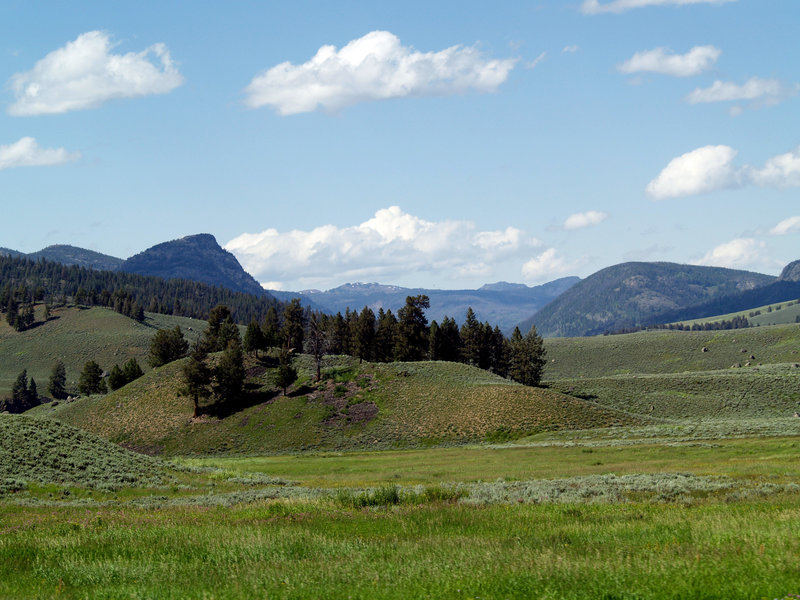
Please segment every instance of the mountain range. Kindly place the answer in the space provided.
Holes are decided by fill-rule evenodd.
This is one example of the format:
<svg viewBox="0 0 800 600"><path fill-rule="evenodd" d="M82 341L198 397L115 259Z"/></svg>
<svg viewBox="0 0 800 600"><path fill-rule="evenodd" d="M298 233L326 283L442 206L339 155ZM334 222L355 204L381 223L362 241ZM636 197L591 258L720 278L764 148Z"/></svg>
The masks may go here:
<svg viewBox="0 0 800 600"><path fill-rule="evenodd" d="M222 248L212 234L197 234L158 244L126 260L69 245L55 245L30 254L0 247L0 255L21 256L96 269L195 281L261 297L274 297L285 302L298 296L305 307L334 314L348 309L359 311L366 305L376 312L380 309L396 311L404 305L406 297L423 294L429 296L430 308L425 314L431 322L449 315L461 323L469 306L474 310L478 319L499 326L507 333L517 324L524 333L534 324L544 337L586 336L646 325L714 316L800 297L800 260L789 263L778 277L740 270L659 262L630 262L607 267L582 280L577 277L566 277L537 286L503 282L488 284L473 290L446 290L402 287L375 283L349 283L326 291L308 290L299 292L267 291L243 269L234 255Z"/></svg>
<svg viewBox="0 0 800 600"><path fill-rule="evenodd" d="M440 322L447 315L460 323L464 321L467 309L471 307L480 321L487 321L510 334L515 325L553 300L581 280L577 277L566 277L538 286L530 287L526 285L501 282L485 285L478 289L448 290L403 287L373 283L349 283L327 291L311 290L300 292L301 296L330 313L343 312L348 308L359 311L366 305L376 313L381 308L395 312L405 304L406 297L424 294L430 299L430 309L425 312L429 321L436 320ZM276 298L285 300L298 294L270 291Z"/></svg>

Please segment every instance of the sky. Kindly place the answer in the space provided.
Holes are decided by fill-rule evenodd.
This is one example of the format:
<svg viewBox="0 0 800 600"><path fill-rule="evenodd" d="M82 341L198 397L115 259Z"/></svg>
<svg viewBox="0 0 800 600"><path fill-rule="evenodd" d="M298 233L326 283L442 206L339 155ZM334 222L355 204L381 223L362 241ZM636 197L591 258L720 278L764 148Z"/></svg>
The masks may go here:
<svg viewBox="0 0 800 600"><path fill-rule="evenodd" d="M775 274L800 255L800 53L797 41L800 7L798 0L595 0L479 2L264 2L117 2L4 0L0 5L0 245L29 253L52 244L70 244L125 258L158 243L197 233L212 233L266 288L287 290L324 289L355 281L444 289L471 288L500 280L534 285L569 275L586 276L609 265L635 260L713 265Z"/></svg>

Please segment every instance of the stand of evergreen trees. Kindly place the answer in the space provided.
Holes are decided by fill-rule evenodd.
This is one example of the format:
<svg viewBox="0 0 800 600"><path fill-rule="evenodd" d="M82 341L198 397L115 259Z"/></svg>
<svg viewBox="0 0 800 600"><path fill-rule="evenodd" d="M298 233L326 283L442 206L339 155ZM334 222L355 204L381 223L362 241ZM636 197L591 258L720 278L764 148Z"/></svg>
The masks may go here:
<svg viewBox="0 0 800 600"><path fill-rule="evenodd" d="M206 319L213 307L223 305L228 306L234 322L247 323L253 318L263 320L270 307L283 311L284 305L269 294L261 297L192 281L179 279L164 280L158 277L137 275L123 272L100 271L77 266L68 266L42 259L34 261L26 258L0 256L0 310L14 327L23 330L33 324L33 303L43 301L49 306L58 306L72 302L79 305L108 307L137 320L144 320L144 311L202 319Z"/></svg>
<svg viewBox="0 0 800 600"><path fill-rule="evenodd" d="M534 327L525 336L517 328L511 338L506 338L497 326L479 322L473 310L468 309L464 323L459 327L453 318L445 317L440 324L434 321L429 324L425 315L430 301L426 295L407 296L405 305L394 314L381 308L376 315L368 306L358 312L347 309L344 314L329 315L302 309L297 298L287 305L281 316L271 308L262 324L252 320L248 327L243 346L247 353L278 346L288 351L303 349L315 359L318 377L321 358L324 354L346 354L362 360L379 362L436 360L467 363L528 385L539 385L546 360L543 342Z"/></svg>

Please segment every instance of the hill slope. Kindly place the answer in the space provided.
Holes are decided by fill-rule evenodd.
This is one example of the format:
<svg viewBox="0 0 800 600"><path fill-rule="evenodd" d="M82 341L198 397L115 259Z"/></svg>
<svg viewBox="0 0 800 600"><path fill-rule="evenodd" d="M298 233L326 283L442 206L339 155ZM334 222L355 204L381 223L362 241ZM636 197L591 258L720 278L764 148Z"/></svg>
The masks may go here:
<svg viewBox="0 0 800 600"><path fill-rule="evenodd" d="M559 337L593 335L653 321L656 316L670 311L700 304L714 298L765 286L775 281L775 277L749 272L721 268L661 263L630 262L608 267L582 280L521 324L519 329L527 331L533 323L544 337Z"/></svg>
<svg viewBox="0 0 800 600"><path fill-rule="evenodd" d="M269 295L254 278L245 271L233 255L222 248L212 234L198 234L156 245L126 260L120 268L125 272L162 277L166 279L186 279L223 287L236 291L262 296Z"/></svg>
<svg viewBox="0 0 800 600"><path fill-rule="evenodd" d="M40 407L37 412L86 429L113 441L141 451L166 454L251 453L312 449L383 448L419 444L475 441L492 437L518 436L542 430L569 428L573 429L643 422L637 418L558 393L514 384L479 369L455 363L430 363L360 364L337 358L339 366L328 370L330 378L318 386L303 388L285 398L273 390L270 371L261 373L262 390L252 390L250 400L239 410L222 418L192 419L191 400L178 396L180 361L157 369L119 390L102 397L91 397L55 407ZM251 363L250 373L264 371Z"/></svg>
<svg viewBox="0 0 800 600"><path fill-rule="evenodd" d="M122 364L130 358L136 358L144 370L148 368L146 360L152 337L159 328L170 328L180 324L188 340L192 340L205 328L206 322L186 318L147 313L145 323L139 323L110 309L102 308L81 309L77 308L61 308L53 310L50 320L24 332L17 332L7 324L5 318L0 320L0 395L4 396L8 394L17 375L24 369L36 380L40 394L46 394L46 388L53 366L57 360L62 360L66 368L68 390L77 390L78 377L86 361L95 360L104 369L108 371L116 364ZM41 307L37 307L37 319L42 320Z"/></svg>
<svg viewBox="0 0 800 600"><path fill-rule="evenodd" d="M155 459L128 451L85 431L56 421L36 419L20 415L0 415L0 496L4 488L25 486L30 483L68 485L104 489L116 489L123 486L156 486L164 484L171 476L165 464Z"/></svg>

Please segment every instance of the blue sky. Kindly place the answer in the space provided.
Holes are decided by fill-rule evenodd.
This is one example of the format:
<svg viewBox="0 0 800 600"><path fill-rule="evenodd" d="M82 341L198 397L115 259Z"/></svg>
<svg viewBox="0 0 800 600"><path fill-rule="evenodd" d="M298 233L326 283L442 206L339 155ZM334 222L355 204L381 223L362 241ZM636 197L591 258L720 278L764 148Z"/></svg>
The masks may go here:
<svg viewBox="0 0 800 600"><path fill-rule="evenodd" d="M266 286L284 289L329 288L352 280L442 288L475 287L498 279L536 284L566 275L585 275L626 260L658 260L735 267L773 273L800 256L800 80L797 32L800 4L795 0L638 0L505 2L493 7L484 2L136 2L8 2L0 4L0 198L0 245L28 252L56 243L69 243L124 258L157 243L195 233L212 232Z"/></svg>

